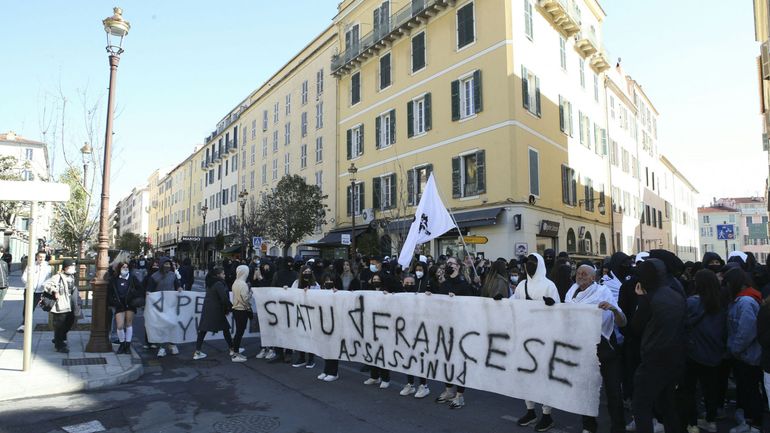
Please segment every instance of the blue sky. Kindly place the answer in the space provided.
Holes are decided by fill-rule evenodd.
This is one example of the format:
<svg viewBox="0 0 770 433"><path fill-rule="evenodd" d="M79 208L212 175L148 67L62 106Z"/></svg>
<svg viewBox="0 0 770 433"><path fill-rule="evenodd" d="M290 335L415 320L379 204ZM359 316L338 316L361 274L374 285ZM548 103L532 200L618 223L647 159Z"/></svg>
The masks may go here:
<svg viewBox="0 0 770 433"><path fill-rule="evenodd" d="M339 0L296 0L285 2L233 0L224 4L196 1L124 2L120 5L132 25L118 72L112 191L113 203L147 178L153 168L180 163L230 109L264 81L332 21ZM753 35L752 1L721 2L714 0L642 1L606 0L601 3L608 15L604 28L605 42L614 61L622 56L625 71L640 82L662 116L659 123L661 148L701 191L700 203L707 203L714 196L763 194L768 158L762 150L755 56L759 49ZM86 108L101 100L93 134L102 142L109 70L101 19L112 14L110 3L79 0L65 2L45 0L31 2L9 2L3 6L4 23L0 28L1 54L5 64L0 70L0 131L13 130L31 139L42 139L41 131L51 122L41 121L44 106L54 107L60 88L67 98L64 138L67 152L78 157L77 150L89 137L83 120ZM64 165L61 154L55 157L55 170L60 172ZM49 137L61 128L48 125Z"/></svg>

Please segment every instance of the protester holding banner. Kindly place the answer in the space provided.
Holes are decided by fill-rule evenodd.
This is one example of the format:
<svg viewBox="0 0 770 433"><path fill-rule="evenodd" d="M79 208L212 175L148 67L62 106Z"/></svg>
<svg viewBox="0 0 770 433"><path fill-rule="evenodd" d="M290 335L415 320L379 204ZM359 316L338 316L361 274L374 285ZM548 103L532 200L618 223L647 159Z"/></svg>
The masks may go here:
<svg viewBox="0 0 770 433"><path fill-rule="evenodd" d="M272 287L289 287L296 281L298 276L297 272L293 269L294 265L294 259L291 257L287 257L280 259L278 259L277 270L273 275L272 282ZM287 357L291 351L276 347L270 349L270 351L265 358L270 363L287 362L291 362L290 356Z"/></svg>
<svg viewBox="0 0 770 433"><path fill-rule="evenodd" d="M390 370L378 367L374 365L370 365L370 378L364 381L364 385L379 385L379 389L387 389L390 384ZM383 273L378 271L373 273L369 282L368 283L369 290L380 291L387 293L388 292L385 288L384 281L385 278ZM375 261L379 264L381 264L380 258L371 259L370 263L374 263Z"/></svg>
<svg viewBox="0 0 770 433"><path fill-rule="evenodd" d="M206 294L204 301L199 325L195 352L193 356L194 361L208 357L205 353L201 351L204 340L207 332L215 333L222 331L225 339L230 349L230 355L234 362L242 362L246 360L235 359L235 355L241 355L233 350L233 343L230 331L230 326L226 316L232 309L232 305L229 299L229 295L225 281L225 269L217 265L212 271L208 273L205 280L206 284Z"/></svg>
<svg viewBox="0 0 770 433"><path fill-rule="evenodd" d="M357 290L361 290L361 283L359 277L354 273L350 260L346 260L342 262L341 269L338 275L336 276L334 286L339 290L352 291Z"/></svg>
<svg viewBox="0 0 770 433"><path fill-rule="evenodd" d="M339 379L339 360L335 359L324 359L324 369L322 373L317 376L317 379L328 382L332 382ZM335 281L340 278L334 276L332 273L327 272L322 275L320 282L320 286L322 290L330 290L334 292L338 291Z"/></svg>
<svg viewBox="0 0 770 433"><path fill-rule="evenodd" d="M508 273L505 261L496 260L490 267L490 271L486 272L483 287L482 285L481 296L498 300L509 297L510 286Z"/></svg>
<svg viewBox="0 0 770 433"><path fill-rule="evenodd" d="M248 325L248 321L252 318L252 293L247 280L250 274L250 268L246 265L241 265L236 268L236 278L232 288L232 295L233 301L232 308L236 331L233 340L233 348L232 362L245 362L247 358L239 352L242 339Z"/></svg>
<svg viewBox="0 0 770 433"><path fill-rule="evenodd" d="M133 319L138 307L144 305L144 300L145 294L141 283L135 275L130 274L129 265L125 262L119 262L116 266L117 270L110 279L107 296L108 306L114 309L115 319L119 344L116 354L131 354L130 346L133 335Z"/></svg>
<svg viewBox="0 0 770 433"><path fill-rule="evenodd" d="M163 257L158 262L158 270L147 277L147 292L151 293L163 291L179 291L182 289L178 278L177 278L170 259L167 257ZM175 344L168 343L167 346L172 355L176 355L180 352ZM166 349L161 345L157 354L158 358L166 356Z"/></svg>
<svg viewBox="0 0 770 433"><path fill-rule="evenodd" d="M292 283L291 288L297 288L305 290L311 289L315 290L320 288L320 287L316 280L313 269L310 265L304 265L301 269L299 278ZM315 367L315 355L312 353L298 352L298 357L295 363L292 364L292 367L297 368L304 367L308 369L311 369Z"/></svg>
<svg viewBox="0 0 770 433"><path fill-rule="evenodd" d="M427 379L424 377L420 377L420 384L416 389L414 386L414 381L415 377L412 375L407 375L407 383L400 392L400 396L406 396L414 394L417 399L423 398L430 394L430 390L427 384ZM405 293L418 293L415 276L408 275L403 278L402 287ZM423 265L418 264L415 268L423 269ZM422 274L423 279L426 279L422 271L417 271Z"/></svg>

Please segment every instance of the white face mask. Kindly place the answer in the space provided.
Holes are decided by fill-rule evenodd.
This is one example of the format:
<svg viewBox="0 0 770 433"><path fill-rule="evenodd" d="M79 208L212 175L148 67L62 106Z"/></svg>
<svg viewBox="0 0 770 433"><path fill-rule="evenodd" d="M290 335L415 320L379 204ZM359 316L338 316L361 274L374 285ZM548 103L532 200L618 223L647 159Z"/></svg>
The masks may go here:
<svg viewBox="0 0 770 433"><path fill-rule="evenodd" d="M122 269L120 275L125 278L126 277L129 275L129 270L127 269Z"/></svg>
<svg viewBox="0 0 770 433"><path fill-rule="evenodd" d="M373 264L370 264L369 268L372 273L373 271L373 273L378 271L377 266Z"/></svg>
<svg viewBox="0 0 770 433"><path fill-rule="evenodd" d="M75 266L70 266L65 269L65 274L70 275L74 275L76 272Z"/></svg>
<svg viewBox="0 0 770 433"><path fill-rule="evenodd" d="M415 274L418 279L422 278L424 275L425 274L421 271L416 271Z"/></svg>
<svg viewBox="0 0 770 433"><path fill-rule="evenodd" d="M511 282L516 283L518 282L519 277L516 275L511 275L510 278Z"/></svg>

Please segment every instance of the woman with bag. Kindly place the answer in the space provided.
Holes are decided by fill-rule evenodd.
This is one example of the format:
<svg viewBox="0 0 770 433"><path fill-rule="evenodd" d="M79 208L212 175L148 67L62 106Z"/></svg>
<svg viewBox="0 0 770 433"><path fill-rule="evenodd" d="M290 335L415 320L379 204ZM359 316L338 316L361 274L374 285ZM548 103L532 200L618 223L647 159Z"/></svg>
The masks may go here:
<svg viewBox="0 0 770 433"><path fill-rule="evenodd" d="M225 273L224 268L220 266L216 266L206 277L206 295L205 295L196 344L196 349L193 356L193 360L199 360L208 356L201 349L207 332L215 333L221 331L223 332L225 340L230 348L230 354L231 358L235 355L232 338L230 332L230 324L228 323L227 316L232 310L232 305L229 299L229 295L225 281Z"/></svg>
<svg viewBox="0 0 770 433"><path fill-rule="evenodd" d="M133 319L138 307L144 307L145 298L145 294L141 283L136 276L131 274L128 263L124 262L120 262L114 267L115 271L110 279L107 294L109 307L113 308L118 337L120 344L115 354L131 354L130 347L133 334Z"/></svg>
<svg viewBox="0 0 770 433"><path fill-rule="evenodd" d="M49 310L51 314L54 331L54 343L56 351L62 353L70 353L65 341L67 340L67 334L75 322L75 316L80 314L79 293L74 278L76 267L75 261L71 259L64 259L60 272L49 279L43 285L44 297L48 297L53 299Z"/></svg>
<svg viewBox="0 0 770 433"><path fill-rule="evenodd" d="M251 290L247 282L250 272L249 266L245 265L239 265L236 270L236 278L232 288L233 303L232 307L236 330L233 342L233 349L232 362L244 362L248 359L243 355L239 353L240 345L249 320L253 316L251 303L252 299Z"/></svg>

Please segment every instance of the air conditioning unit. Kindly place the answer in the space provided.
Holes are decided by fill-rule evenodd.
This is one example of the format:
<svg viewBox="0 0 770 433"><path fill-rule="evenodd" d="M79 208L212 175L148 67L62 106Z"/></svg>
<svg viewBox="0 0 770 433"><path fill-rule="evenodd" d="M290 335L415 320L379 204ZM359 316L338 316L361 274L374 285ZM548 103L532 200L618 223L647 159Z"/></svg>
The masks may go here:
<svg viewBox="0 0 770 433"><path fill-rule="evenodd" d="M770 44L766 40L761 46L761 72L763 79L767 80L770 79Z"/></svg>
<svg viewBox="0 0 770 433"><path fill-rule="evenodd" d="M374 219L374 212L373 208L367 208L362 210L361 216L363 224L367 224L371 223Z"/></svg>

